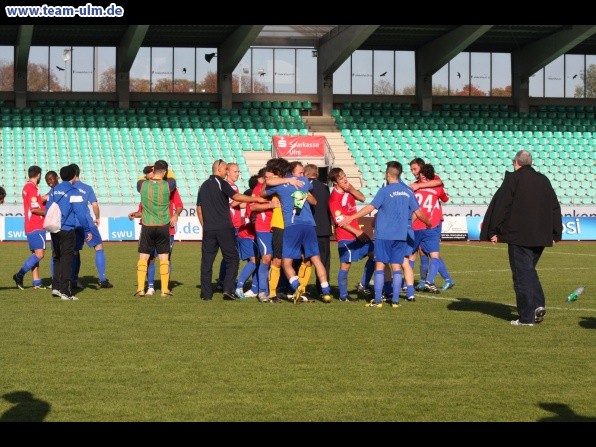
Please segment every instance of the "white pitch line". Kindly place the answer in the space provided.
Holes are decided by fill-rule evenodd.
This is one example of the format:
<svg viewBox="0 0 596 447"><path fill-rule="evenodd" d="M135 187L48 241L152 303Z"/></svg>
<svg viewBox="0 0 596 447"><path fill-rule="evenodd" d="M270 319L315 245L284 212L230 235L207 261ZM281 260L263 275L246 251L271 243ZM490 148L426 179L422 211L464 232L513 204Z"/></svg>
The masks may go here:
<svg viewBox="0 0 596 447"><path fill-rule="evenodd" d="M450 274L462 274L472 273L495 272L511 272L511 269L492 269L486 270L477 270L455 271L449 271ZM551 268L539 268L535 269L539 272L542 271L552 271L573 270L593 270L592 268L586 267L572 267L566 268L555 267Z"/></svg>
<svg viewBox="0 0 596 447"><path fill-rule="evenodd" d="M504 251L508 248L502 247L486 245L459 244L455 243L448 243L446 246L473 248L488 249ZM553 247L548 247L544 250L543 254L570 255L581 256L596 257L596 254L581 253L559 252L553 252L547 249Z"/></svg>

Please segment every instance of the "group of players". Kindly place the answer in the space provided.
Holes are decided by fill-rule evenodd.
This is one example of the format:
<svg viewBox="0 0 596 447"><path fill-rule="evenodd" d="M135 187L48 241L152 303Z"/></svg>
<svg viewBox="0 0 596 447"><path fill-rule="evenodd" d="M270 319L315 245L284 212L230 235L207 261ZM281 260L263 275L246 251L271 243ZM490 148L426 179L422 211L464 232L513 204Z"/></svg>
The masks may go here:
<svg viewBox="0 0 596 447"><path fill-rule="evenodd" d="M352 263L366 258L363 275L355 290L369 299L372 294L368 284L373 280L374 298L367 305L373 307L382 307L382 302L390 300L393 307L399 307L400 292L405 291L407 301L415 301L415 290L440 293L434 281L439 273L443 278L443 292L455 285L440 255L440 240L443 217L441 204L449 200L439 176L435 174L433 166L418 158L410 161L410 170L417 180L409 186L401 180L402 166L400 162L388 162L385 174L386 183L379 191L371 203L357 211L356 201L364 202L365 196L350 183L342 168L332 168L328 174L332 187L327 203L318 203L311 193L318 169L313 165L304 166L298 161L289 162L281 157L270 160L249 182L250 189L244 193L255 198L267 198L266 203L251 203L229 200L230 214L235 231L239 259L247 262L238 277L234 291L225 290L223 283L226 261L222 261L218 282L225 299L245 299L256 296L260 302L279 303L286 297L295 303L312 301L306 290L313 266L316 271L318 292L325 303L331 301L328 270L321 259L321 238L316 237L314 213L328 212L334 229L340 260L340 267L337 277L340 301L357 301L348 292L348 273ZM375 211L375 242L364 232L357 219ZM223 178L237 193L238 166L234 163L228 163ZM415 288L413 266L420 252L421 279ZM223 161L218 161L213 170L215 177ZM201 215L202 209L200 189L197 212ZM245 291L245 284L252 275L251 289Z"/></svg>
<svg viewBox="0 0 596 447"><path fill-rule="evenodd" d="M39 263L44 258L46 249L46 231L43 225L46 212L50 205L51 191L60 182L57 172L50 170L45 175L45 180L50 190L47 194L40 194L39 187L43 170L36 165L28 167L28 180L22 190L24 225L30 253L17 273L12 276L18 289L24 289L24 277L30 271L32 275L32 285L34 289L46 289L40 276ZM91 227L91 239L86 238L83 225L77 220L75 231L76 240L71 272L70 286L71 290L81 289L85 287L79 279L81 263L80 253L85 243L95 251L95 262L99 278L97 288L112 288L113 286L106 276L106 258L102 239L98 229L100 218L100 211L96 195L93 188L80 180L80 167L76 164L70 164L75 179L71 186L77 189L85 202L91 205L93 212L93 217L88 207L88 221L94 223ZM53 280L52 295L57 297L72 300L77 298L71 293L61 293ZM54 258L52 257L50 264L50 273L54 278Z"/></svg>
<svg viewBox="0 0 596 447"><path fill-rule="evenodd" d="M256 296L260 302L278 303L288 298L295 303L312 301L306 289L314 266L316 274L318 292L324 302L332 301L327 259L321 259L320 253L328 254L316 232L314 213L328 213L338 247L340 266L337 277L340 301L357 301L348 292L348 274L352 263L366 259L363 274L355 289L366 298L375 297L366 305L381 308L383 301L391 301L392 306L399 307L400 292L405 292L406 301L415 301L414 290L440 293L434 281L439 273L443 278L443 292L455 285L440 255L440 240L443 217L441 204L449 200L439 176L435 174L433 166L416 157L409 165L416 181L408 186L402 179L402 164L394 161L387 163L384 185L369 204L358 211L356 202L365 202L364 194L353 186L341 168L332 168L327 174L332 186L327 203L318 203L311 192L319 169L314 165L303 166L299 161L290 162L282 158L273 158L249 182L250 189L244 193L255 198L254 203L229 200L230 218L234 227L239 259L247 262L237 277L235 291L224 291L224 298L244 300ZM13 278L18 288L24 289L24 275L31 270L34 289L44 289L39 271L39 263L44 257L46 246L46 231L43 226L48 194L40 195L39 186L42 172L39 166L31 166L28 171L29 180L22 190L26 231L30 254ZM82 193L94 212L88 216L95 224L89 246L94 248L100 289L113 287L106 276L106 260L101 237L97 228L100 216L96 195L92 187L79 179L80 169L73 163L76 174L74 186ZM80 268L80 251L86 241L81 227L78 232L71 281L73 290L84 287L78 279ZM238 193L239 168L236 163L225 163L225 181ZM358 219L375 211L375 242L370 238L358 223ZM145 295L153 295L155 291L155 266L152 255L149 261ZM175 189L170 198L170 216L179 216L183 209L183 202ZM54 170L45 174L46 182L51 189L58 184L58 175ZM420 260L420 282L414 287L413 268L418 255ZM222 286L226 271L225 259L220 266L218 286ZM170 229L169 262L174 244L175 226ZM152 165L143 170L144 179L150 179L153 174ZM128 215L130 219L141 217L142 206ZM245 291L245 285L251 277L251 288ZM197 210L201 216L202 208L198 199ZM49 269L53 276L53 262ZM372 280L373 292L368 288Z"/></svg>

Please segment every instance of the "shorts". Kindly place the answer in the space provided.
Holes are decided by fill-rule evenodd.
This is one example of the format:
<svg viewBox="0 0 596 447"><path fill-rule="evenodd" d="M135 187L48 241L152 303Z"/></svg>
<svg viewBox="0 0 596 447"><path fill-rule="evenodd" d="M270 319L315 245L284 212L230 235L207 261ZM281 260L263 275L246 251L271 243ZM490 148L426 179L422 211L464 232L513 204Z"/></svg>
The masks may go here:
<svg viewBox="0 0 596 447"><path fill-rule="evenodd" d="M273 255L273 235L271 231L267 232L257 232L255 241L256 241L258 248L259 254L261 258L267 255Z"/></svg>
<svg viewBox="0 0 596 447"><path fill-rule="evenodd" d="M170 224L160 226L142 226L138 247L138 253L150 255L155 251L159 254L169 254L170 246Z"/></svg>
<svg viewBox="0 0 596 447"><path fill-rule="evenodd" d="M33 251L46 248L46 230L35 230L27 234L27 239L30 251Z"/></svg>
<svg viewBox="0 0 596 447"><path fill-rule="evenodd" d="M415 244L414 249L412 253L416 252L419 247L421 248L424 253L428 254L440 251L441 229L441 225L439 225L430 229L415 230Z"/></svg>
<svg viewBox="0 0 596 447"><path fill-rule="evenodd" d="M410 254L410 249L406 241L376 239L374 245L374 258L375 262L381 262L387 264L403 264L404 258Z"/></svg>
<svg viewBox="0 0 596 447"><path fill-rule="evenodd" d="M272 236L272 248L273 258L282 259L283 255L283 241L284 229L278 228L271 228Z"/></svg>
<svg viewBox="0 0 596 447"><path fill-rule="evenodd" d="M343 240L337 241L340 262L345 263L349 263L356 262L368 256L369 253L374 252L374 243L370 241L364 243L357 239L351 240Z"/></svg>
<svg viewBox="0 0 596 447"><path fill-rule="evenodd" d="M407 232L407 243L409 250L412 254L416 251L418 247L416 243L415 236L415 231L411 228L409 228Z"/></svg>
<svg viewBox="0 0 596 447"><path fill-rule="evenodd" d="M284 229L283 240L283 247L282 254L284 259L301 259L303 253L305 258L307 258L320 254L317 236L315 226L298 224L289 226Z"/></svg>
<svg viewBox="0 0 596 447"><path fill-rule="evenodd" d="M170 239L169 258L171 258L172 253L175 240L175 235L172 235L170 232ZM156 256L157 258L157 252L155 249L152 254L150 256L150 260L155 258Z"/></svg>
<svg viewBox="0 0 596 447"><path fill-rule="evenodd" d="M103 243L99 230L94 224L91 228L92 239L90 241L86 241L86 235L83 227L76 227L75 230L76 243L75 244L75 251L79 251L83 249L84 243L85 243L91 248Z"/></svg>
<svg viewBox="0 0 596 447"><path fill-rule="evenodd" d="M258 257L258 248L255 239L245 238L238 238L237 241L238 249L240 260L247 260L252 257Z"/></svg>

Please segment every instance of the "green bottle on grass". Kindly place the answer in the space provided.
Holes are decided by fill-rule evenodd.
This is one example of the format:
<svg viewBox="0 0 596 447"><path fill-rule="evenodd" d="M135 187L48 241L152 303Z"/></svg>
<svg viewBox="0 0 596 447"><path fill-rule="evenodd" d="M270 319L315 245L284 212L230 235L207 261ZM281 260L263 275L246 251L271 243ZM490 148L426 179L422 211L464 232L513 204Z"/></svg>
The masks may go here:
<svg viewBox="0 0 596 447"><path fill-rule="evenodd" d="M585 286L580 286L572 292L571 293L567 298L567 301L570 302L576 301L580 295L584 292L585 288Z"/></svg>

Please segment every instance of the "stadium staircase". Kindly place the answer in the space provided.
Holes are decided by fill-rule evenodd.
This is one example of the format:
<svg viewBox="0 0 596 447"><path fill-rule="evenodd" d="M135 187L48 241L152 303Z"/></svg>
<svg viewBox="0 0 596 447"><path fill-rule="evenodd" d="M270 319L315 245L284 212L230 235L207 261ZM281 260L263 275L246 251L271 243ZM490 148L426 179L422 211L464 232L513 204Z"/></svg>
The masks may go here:
<svg viewBox="0 0 596 447"><path fill-rule="evenodd" d="M312 135L324 136L328 143L334 156L333 167L340 167L346 174L349 180L355 187L360 189L364 186L361 173L353 158L349 148L341 134L333 117L313 116L302 117Z"/></svg>

